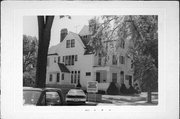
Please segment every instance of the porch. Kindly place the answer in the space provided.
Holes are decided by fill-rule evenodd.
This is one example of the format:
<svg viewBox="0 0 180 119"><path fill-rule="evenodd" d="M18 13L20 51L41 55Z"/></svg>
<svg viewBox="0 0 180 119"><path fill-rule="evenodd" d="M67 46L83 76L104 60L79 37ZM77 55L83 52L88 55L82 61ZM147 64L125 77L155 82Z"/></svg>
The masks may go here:
<svg viewBox="0 0 180 119"><path fill-rule="evenodd" d="M120 89L120 86L122 82L120 78L120 69L119 67L107 66L94 66L93 69L94 74L93 75L93 79L98 82L98 90L101 90L106 91L108 88L111 82L113 82L117 83L117 84Z"/></svg>

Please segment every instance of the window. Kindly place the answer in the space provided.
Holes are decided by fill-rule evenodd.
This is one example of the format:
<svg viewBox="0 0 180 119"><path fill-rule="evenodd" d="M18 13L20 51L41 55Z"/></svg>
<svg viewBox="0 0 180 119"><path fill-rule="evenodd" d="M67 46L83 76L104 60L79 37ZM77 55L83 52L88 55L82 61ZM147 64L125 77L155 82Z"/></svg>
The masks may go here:
<svg viewBox="0 0 180 119"><path fill-rule="evenodd" d="M87 39L89 37L86 35L82 37L85 39Z"/></svg>
<svg viewBox="0 0 180 119"><path fill-rule="evenodd" d="M112 58L112 63L113 65L117 65L117 62L116 55L113 55Z"/></svg>
<svg viewBox="0 0 180 119"><path fill-rule="evenodd" d="M66 65L74 65L74 61L77 61L78 57L77 55L71 55L67 56L63 56L63 61L65 64Z"/></svg>
<svg viewBox="0 0 180 119"><path fill-rule="evenodd" d="M58 58L58 63L60 63L60 55Z"/></svg>
<svg viewBox="0 0 180 119"><path fill-rule="evenodd" d="M49 79L50 83L52 80L53 76L54 75L50 74Z"/></svg>
<svg viewBox="0 0 180 119"><path fill-rule="evenodd" d="M125 60L124 56L120 56L119 59L120 64L125 64Z"/></svg>
<svg viewBox="0 0 180 119"><path fill-rule="evenodd" d="M124 83L124 71L121 71L120 74L120 79L122 82L123 85Z"/></svg>
<svg viewBox="0 0 180 119"><path fill-rule="evenodd" d="M72 65L74 65L74 55L72 55Z"/></svg>
<svg viewBox="0 0 180 119"><path fill-rule="evenodd" d="M73 40L67 40L66 43L66 48L70 48L75 47L75 39L71 39Z"/></svg>
<svg viewBox="0 0 180 119"><path fill-rule="evenodd" d="M117 80L117 73L112 73L112 82L115 82L116 84Z"/></svg>
<svg viewBox="0 0 180 119"><path fill-rule="evenodd" d="M72 70L71 75L71 83L73 83L73 76L74 72Z"/></svg>
<svg viewBox="0 0 180 119"><path fill-rule="evenodd" d="M65 56L63 56L63 62L65 62Z"/></svg>
<svg viewBox="0 0 180 119"><path fill-rule="evenodd" d="M70 61L69 65L72 65L72 55L70 55L69 58L69 63Z"/></svg>
<svg viewBox="0 0 180 119"><path fill-rule="evenodd" d="M64 80L64 74L60 75L62 76L61 79Z"/></svg>
<svg viewBox="0 0 180 119"><path fill-rule="evenodd" d="M60 77L60 73L57 73L57 82L61 81L60 80L59 75Z"/></svg>
<svg viewBox="0 0 180 119"><path fill-rule="evenodd" d="M71 56L68 56L68 65L71 65Z"/></svg>
<svg viewBox="0 0 180 119"><path fill-rule="evenodd" d="M71 47L75 47L75 39L72 39L71 42Z"/></svg>
<svg viewBox="0 0 180 119"><path fill-rule="evenodd" d="M96 72L96 80L99 84L100 82L100 72Z"/></svg>
<svg viewBox="0 0 180 119"><path fill-rule="evenodd" d="M54 57L54 63L56 63L56 57Z"/></svg>
<svg viewBox="0 0 180 119"><path fill-rule="evenodd" d="M78 83L80 83L80 71L78 71Z"/></svg>
<svg viewBox="0 0 180 119"><path fill-rule="evenodd" d="M91 72L86 72L86 76L91 76Z"/></svg>
<svg viewBox="0 0 180 119"><path fill-rule="evenodd" d="M98 65L101 65L101 57L99 57L98 60Z"/></svg>
<svg viewBox="0 0 180 119"><path fill-rule="evenodd" d="M75 61L79 60L78 59L78 56L76 54L75 56Z"/></svg>
<svg viewBox="0 0 180 119"><path fill-rule="evenodd" d="M66 43L66 48L70 48L70 40L67 40Z"/></svg>
<svg viewBox="0 0 180 119"><path fill-rule="evenodd" d="M65 65L68 65L68 56L65 56Z"/></svg>
<svg viewBox="0 0 180 119"><path fill-rule="evenodd" d="M77 71L75 71L74 79L74 83L76 83Z"/></svg>

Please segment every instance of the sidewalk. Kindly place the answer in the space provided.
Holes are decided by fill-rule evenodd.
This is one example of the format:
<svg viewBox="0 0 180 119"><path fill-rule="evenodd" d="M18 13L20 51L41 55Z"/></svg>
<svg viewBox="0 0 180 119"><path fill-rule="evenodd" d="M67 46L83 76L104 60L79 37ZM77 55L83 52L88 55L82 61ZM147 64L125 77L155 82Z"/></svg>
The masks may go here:
<svg viewBox="0 0 180 119"><path fill-rule="evenodd" d="M105 105L109 104L118 105L157 105L158 103L158 94L156 93L152 93L152 103L147 103L146 99L147 97L147 93L145 92L140 93L142 94L130 95L102 95L102 101L97 105L104 105L104 103L106 103Z"/></svg>

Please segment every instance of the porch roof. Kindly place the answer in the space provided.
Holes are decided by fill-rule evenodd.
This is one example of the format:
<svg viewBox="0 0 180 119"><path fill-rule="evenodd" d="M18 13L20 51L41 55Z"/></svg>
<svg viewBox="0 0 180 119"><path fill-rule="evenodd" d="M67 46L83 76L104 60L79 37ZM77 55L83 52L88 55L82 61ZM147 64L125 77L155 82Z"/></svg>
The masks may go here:
<svg viewBox="0 0 180 119"><path fill-rule="evenodd" d="M58 65L62 73L63 72L70 73L69 69L63 64L62 63L58 63Z"/></svg>
<svg viewBox="0 0 180 119"><path fill-rule="evenodd" d="M113 66L109 66L105 65L107 66L93 66L93 69L96 70L104 70L109 71L114 69L115 70L120 70L120 67Z"/></svg>
<svg viewBox="0 0 180 119"><path fill-rule="evenodd" d="M55 72L53 73L59 72L70 73L69 69L63 64L61 63L55 63L49 67L48 71L52 73Z"/></svg>

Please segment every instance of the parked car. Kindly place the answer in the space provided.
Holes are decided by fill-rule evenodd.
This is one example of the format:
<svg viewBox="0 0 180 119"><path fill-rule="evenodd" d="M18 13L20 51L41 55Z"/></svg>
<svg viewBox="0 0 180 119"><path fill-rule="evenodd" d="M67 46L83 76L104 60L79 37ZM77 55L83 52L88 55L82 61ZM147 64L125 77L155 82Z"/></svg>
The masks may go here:
<svg viewBox="0 0 180 119"><path fill-rule="evenodd" d="M63 96L61 90L62 89L52 88L43 88L45 89L37 88L27 87L23 87L23 103L24 101L23 105L27 105L40 106L57 106L64 105L64 101Z"/></svg>
<svg viewBox="0 0 180 119"><path fill-rule="evenodd" d="M66 95L66 103L69 104L85 104L86 102L86 95L83 90L79 89L70 89L68 93Z"/></svg>

